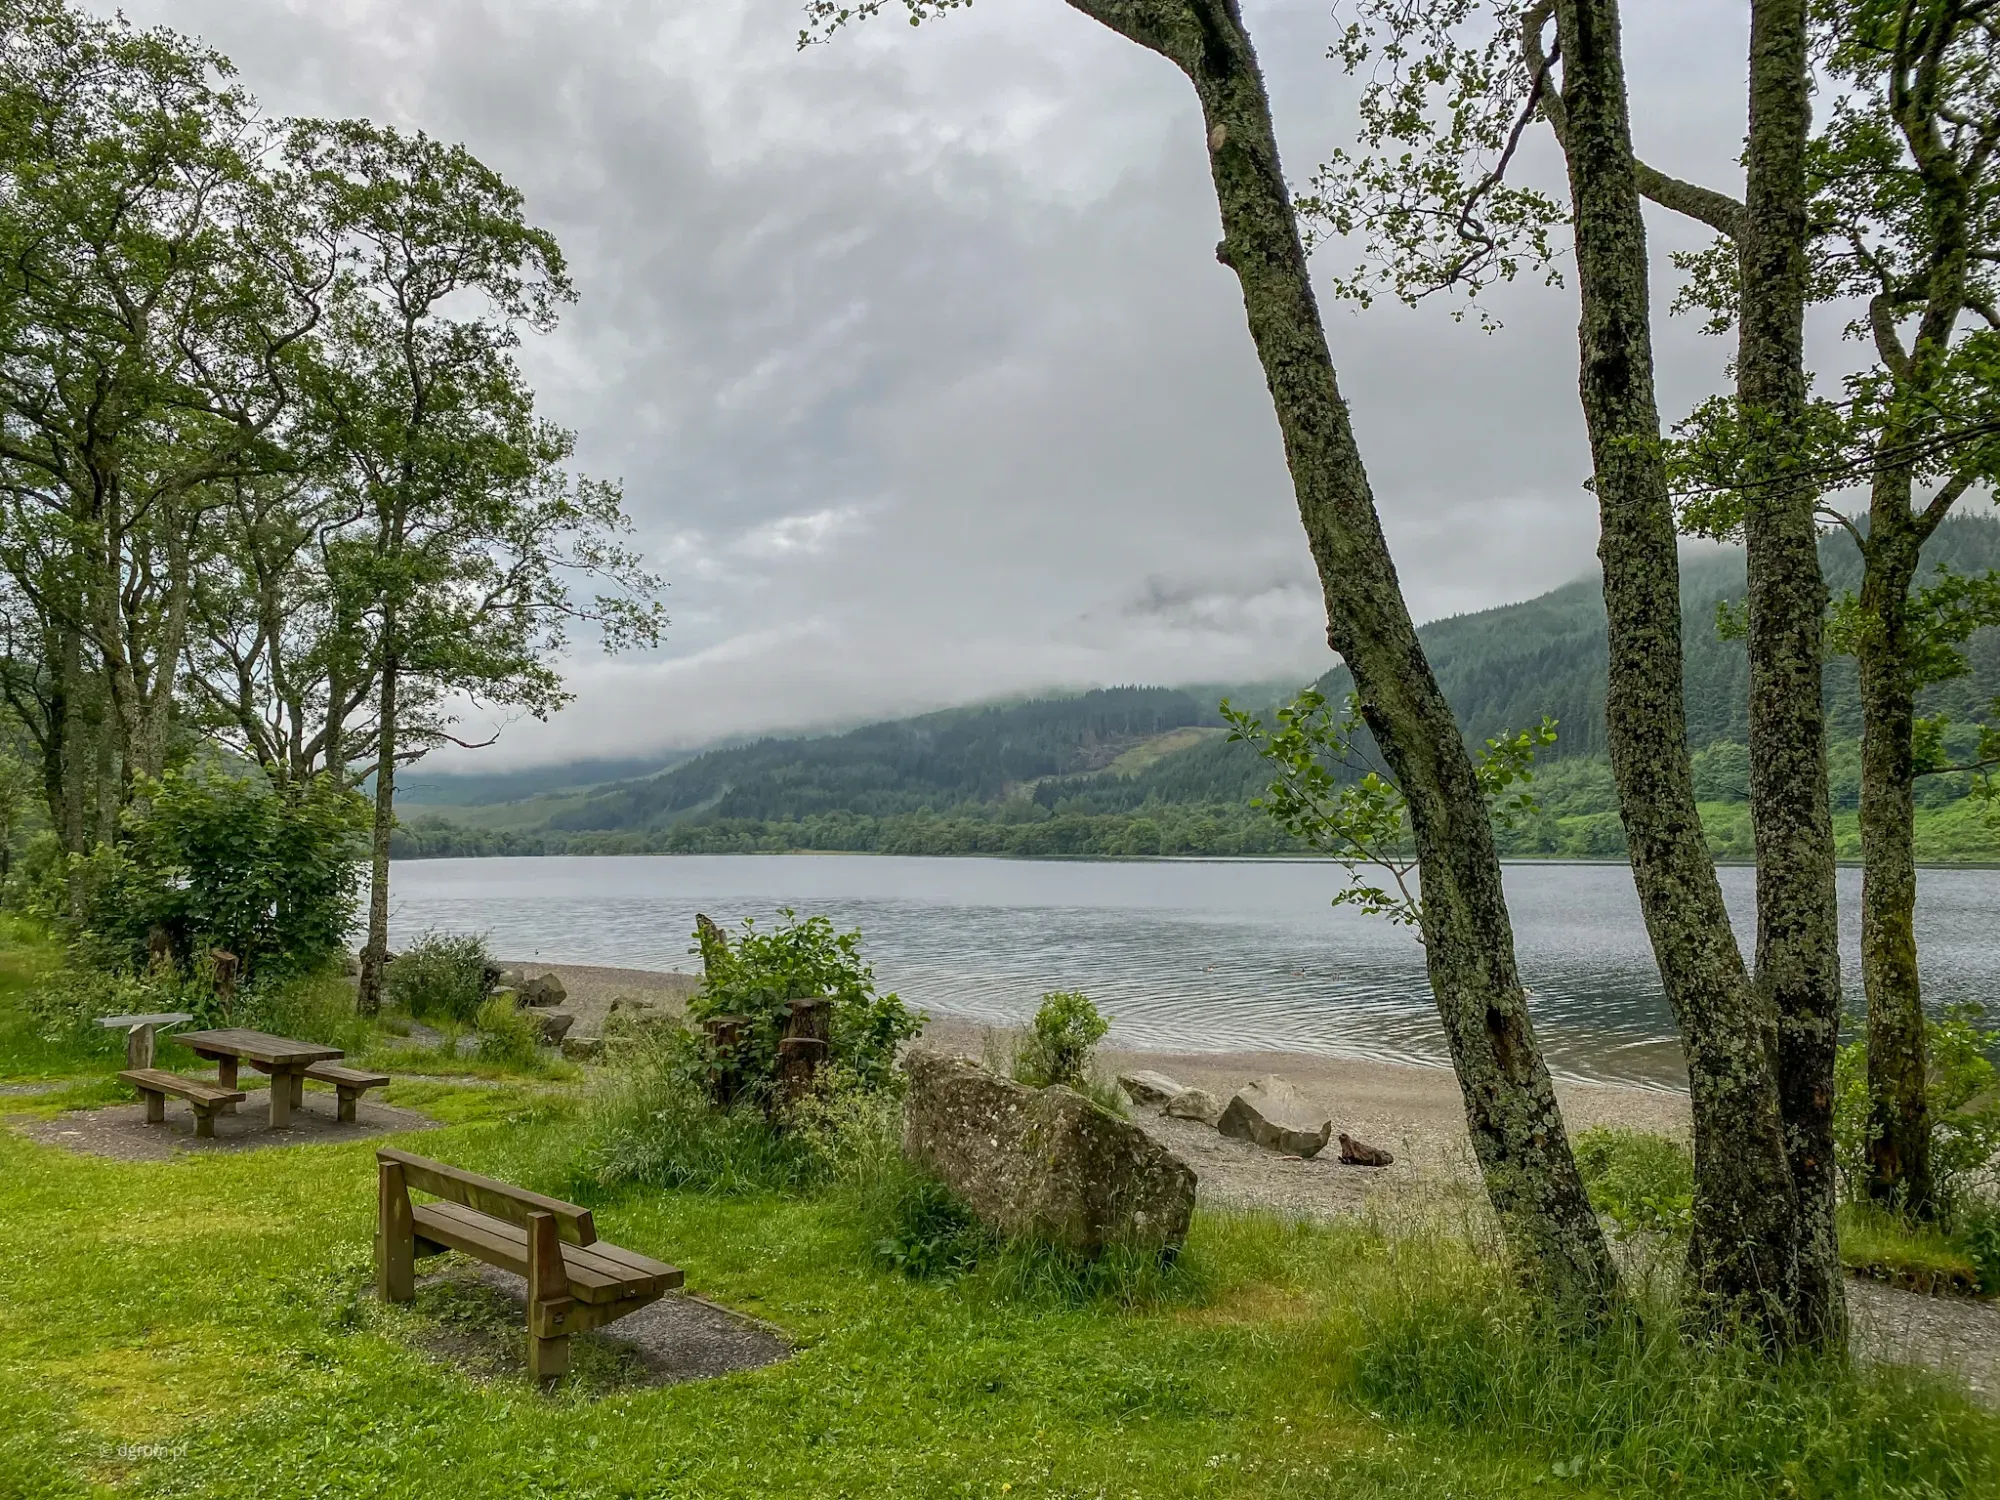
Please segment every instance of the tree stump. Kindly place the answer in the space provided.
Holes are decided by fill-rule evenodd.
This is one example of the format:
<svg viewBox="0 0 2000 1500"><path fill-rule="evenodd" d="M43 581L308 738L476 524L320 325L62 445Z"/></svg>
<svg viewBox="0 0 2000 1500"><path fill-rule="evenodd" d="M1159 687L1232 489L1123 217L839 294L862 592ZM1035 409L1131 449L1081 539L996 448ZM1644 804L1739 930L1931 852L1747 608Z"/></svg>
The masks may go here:
<svg viewBox="0 0 2000 1500"><path fill-rule="evenodd" d="M778 1047L776 1102L788 1105L812 1092L818 1072L831 1055L831 1001L824 997L792 1000Z"/></svg>
<svg viewBox="0 0 2000 1500"><path fill-rule="evenodd" d="M240 968L239 958L229 951L214 947L209 954L214 967L214 979L215 989L225 1021L229 1019Z"/></svg>
<svg viewBox="0 0 2000 1500"><path fill-rule="evenodd" d="M750 1018L740 1015L721 1015L707 1018L701 1022L711 1059L707 1080L709 1096L719 1107L728 1108L743 1092L747 1083L744 1053L750 1030Z"/></svg>

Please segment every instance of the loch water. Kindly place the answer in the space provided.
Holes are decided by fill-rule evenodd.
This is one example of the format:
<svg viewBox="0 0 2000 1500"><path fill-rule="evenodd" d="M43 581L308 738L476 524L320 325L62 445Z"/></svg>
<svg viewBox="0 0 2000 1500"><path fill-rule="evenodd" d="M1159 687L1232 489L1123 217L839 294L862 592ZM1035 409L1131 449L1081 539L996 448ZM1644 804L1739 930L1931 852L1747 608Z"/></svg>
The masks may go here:
<svg viewBox="0 0 2000 1500"><path fill-rule="evenodd" d="M697 910L732 928L747 916L768 924L786 907L860 929L879 983L922 1009L1019 1022L1048 989L1082 989L1112 1018L1115 1042L1171 1050L1287 1050L1439 1065L1446 1056L1418 945L1410 930L1330 903L1346 877L1337 865L1311 861L1063 862L841 855L578 857L401 861L393 869L392 944L403 944L427 929L486 932L494 952L511 959L663 969L696 967L687 949ZM1570 1077L1674 1087L1686 1074L1625 865L1520 862L1506 868L1519 959L1551 1066ZM2000 1016L2000 871L1928 869L1920 875L1918 933L1927 1004L1984 1001ZM1858 1010L1859 871L1840 874L1850 1007ZM1754 920L1753 871L1731 867L1720 872L1740 939L1747 945Z"/></svg>

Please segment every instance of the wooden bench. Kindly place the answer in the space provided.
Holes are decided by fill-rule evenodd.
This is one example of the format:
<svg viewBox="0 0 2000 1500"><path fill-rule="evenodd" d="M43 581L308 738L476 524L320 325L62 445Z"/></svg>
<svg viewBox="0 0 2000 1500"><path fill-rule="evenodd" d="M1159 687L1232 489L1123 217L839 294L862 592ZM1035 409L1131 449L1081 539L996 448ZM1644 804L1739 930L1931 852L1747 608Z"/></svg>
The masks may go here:
<svg viewBox="0 0 2000 1500"><path fill-rule="evenodd" d="M683 1284L683 1273L675 1267L598 1240L589 1210L396 1149L378 1149L379 1202L375 1260L379 1293L386 1302L407 1302L415 1296L414 1258L455 1249L528 1280L528 1365L531 1378L544 1384L560 1378L569 1368L569 1335L608 1324L655 1301ZM446 1201L412 1204L412 1189Z"/></svg>
<svg viewBox="0 0 2000 1500"><path fill-rule="evenodd" d="M355 1122L357 1102L367 1090L386 1085L391 1081L390 1075L363 1071L330 1063L322 1063L308 1067L302 1076L306 1079L333 1085L337 1092L337 1120L344 1122Z"/></svg>
<svg viewBox="0 0 2000 1500"><path fill-rule="evenodd" d="M117 1076L139 1091L146 1105L146 1123L164 1124L166 1095L171 1094L188 1100L195 1117L195 1135L200 1138L215 1138L214 1115L223 1107L243 1100L247 1096L241 1091L204 1080L188 1078L162 1070L147 1068L123 1070Z"/></svg>

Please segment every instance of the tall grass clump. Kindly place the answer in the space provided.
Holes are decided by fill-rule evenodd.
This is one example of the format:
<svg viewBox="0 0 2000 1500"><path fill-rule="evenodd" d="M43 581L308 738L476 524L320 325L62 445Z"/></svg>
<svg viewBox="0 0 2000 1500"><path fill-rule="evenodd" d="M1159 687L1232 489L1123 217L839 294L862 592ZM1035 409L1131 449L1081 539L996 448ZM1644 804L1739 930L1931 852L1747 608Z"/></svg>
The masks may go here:
<svg viewBox="0 0 2000 1500"><path fill-rule="evenodd" d="M1593 1336L1557 1327L1492 1265L1446 1243L1398 1242L1359 1297L1351 1376L1356 1394L1375 1412L1522 1451L1551 1454L1548 1478L1620 1495L1698 1494L1717 1497L1966 1496L2000 1493L2000 1445L1993 1420L1941 1380L1891 1368L1857 1369L1841 1358L1798 1354L1777 1362L1750 1345L1687 1341L1670 1296L1641 1294Z"/></svg>
<svg viewBox="0 0 2000 1500"><path fill-rule="evenodd" d="M796 1119L769 1117L758 1100L748 1095L726 1110L714 1104L704 1083L709 1059L701 1041L682 1029L642 1037L627 1045L601 1080L588 1105L580 1167L585 1176L603 1186L627 1184L725 1194L758 1192L801 1193L826 1186L840 1175L843 1146L836 1117L845 1106L830 1100L805 1102Z"/></svg>
<svg viewBox="0 0 2000 1500"><path fill-rule="evenodd" d="M465 1025L474 1024L487 995L488 978L494 967L483 935L442 933L434 930L428 931L397 955L389 967L384 981L390 1003L420 1020L443 1020Z"/></svg>

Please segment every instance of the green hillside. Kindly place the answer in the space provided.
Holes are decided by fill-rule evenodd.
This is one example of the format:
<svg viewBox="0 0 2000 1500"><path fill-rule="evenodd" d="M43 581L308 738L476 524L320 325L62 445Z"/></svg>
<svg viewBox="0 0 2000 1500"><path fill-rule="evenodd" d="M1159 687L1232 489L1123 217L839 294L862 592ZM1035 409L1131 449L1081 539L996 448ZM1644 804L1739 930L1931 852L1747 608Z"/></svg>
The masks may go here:
<svg viewBox="0 0 2000 1500"><path fill-rule="evenodd" d="M1224 736L1215 709L1221 690L1129 687L939 712L826 736L777 738L708 751L658 773L591 785L522 779L514 799L411 812L397 842L401 855L573 852L739 852L796 849L1039 855L1267 854L1296 852L1249 804L1269 779L1257 756ZM1509 854L1615 858L1624 846L1604 748L1605 622L1597 581L1587 577L1524 602L1435 622L1421 632L1443 687L1472 743L1554 716L1562 728L1540 772L1543 814L1505 835ZM1684 641L1692 747L1712 843L1719 855L1748 858L1745 647L1717 635L1716 606L1743 596L1741 554L1720 551L1691 556L1683 567ZM1938 860L2000 859L2000 835L1967 796L1969 778L1942 776L1920 783L1920 852ZM1844 854L1857 854L1859 696L1851 662L1836 661L1827 674L1827 704L1834 735L1832 791ZM1930 691L1926 709L1951 713L1962 736L2000 692L2000 631L1973 641L1971 675ZM1942 528L1928 556L1966 572L2000 567L2000 521L1965 516ZM1823 562L1835 592L1858 585L1859 557L1843 533L1823 543ZM1344 668L1321 680L1330 696L1349 690ZM1266 683L1260 702L1280 696Z"/></svg>

